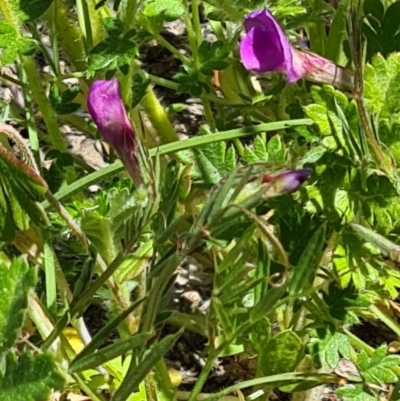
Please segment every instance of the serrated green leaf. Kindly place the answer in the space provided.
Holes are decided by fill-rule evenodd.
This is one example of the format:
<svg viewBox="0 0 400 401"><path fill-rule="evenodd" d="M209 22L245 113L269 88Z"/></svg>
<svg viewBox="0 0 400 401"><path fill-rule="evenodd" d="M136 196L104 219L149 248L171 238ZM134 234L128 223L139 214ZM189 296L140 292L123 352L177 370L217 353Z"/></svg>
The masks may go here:
<svg viewBox="0 0 400 401"><path fill-rule="evenodd" d="M306 115L310 118L314 120L318 127L321 135L332 135L331 127L329 121L326 107L322 105L318 104L311 104L305 107Z"/></svg>
<svg viewBox="0 0 400 401"><path fill-rule="evenodd" d="M325 302L329 308L329 312L332 317L341 321L347 321L346 316L348 313L348 308L355 307L368 307L371 302L366 295L365 297L357 291L351 286L343 289L338 287L333 282L329 287L328 292L323 294L323 298Z"/></svg>
<svg viewBox="0 0 400 401"><path fill-rule="evenodd" d="M259 157L258 159L257 155L253 152L254 151L247 146L244 149L243 160L247 163L249 164L259 162Z"/></svg>
<svg viewBox="0 0 400 401"><path fill-rule="evenodd" d="M25 310L27 306L28 290L35 285L35 275L23 258L19 258L14 260L10 268L3 264L0 264L0 348L0 354L8 349L12 347L17 337L18 331L21 327L23 322Z"/></svg>
<svg viewBox="0 0 400 401"><path fill-rule="evenodd" d="M280 135L275 135L268 141L267 146L268 160L272 162L281 163L285 162L286 156L286 150Z"/></svg>
<svg viewBox="0 0 400 401"><path fill-rule="evenodd" d="M3 376L0 373L0 399L3 401L46 401L50 398L50 389L63 389L64 381L60 374L58 373L53 359L48 355L36 355L34 356L24 353L18 358L8 352L6 359L6 369Z"/></svg>
<svg viewBox="0 0 400 401"><path fill-rule="evenodd" d="M300 163L299 163L301 167L305 165L306 164L312 164L317 162L327 151L326 147L320 146L316 146L311 149L301 158Z"/></svg>
<svg viewBox="0 0 400 401"><path fill-rule="evenodd" d="M267 147L265 143L265 142L261 136L257 136L254 141L253 144L254 153L260 162L261 161L268 161L268 156Z"/></svg>
<svg viewBox="0 0 400 401"><path fill-rule="evenodd" d="M222 177L221 176L218 170L215 166L204 153L200 150L195 150L194 153L196 162L196 166L200 172L202 181L206 184L213 185L220 181Z"/></svg>
<svg viewBox="0 0 400 401"><path fill-rule="evenodd" d="M10 2L15 12L21 20L22 22L26 22L35 20L39 18L49 8L53 1L54 0L11 0Z"/></svg>
<svg viewBox="0 0 400 401"><path fill-rule="evenodd" d="M372 394L371 390L370 390L362 385L348 385L339 389L335 392L339 397L343 397L344 401L380 401L377 395Z"/></svg>
<svg viewBox="0 0 400 401"><path fill-rule="evenodd" d="M112 222L109 217L102 216L95 210L84 211L81 223L82 228L99 253L109 265L115 257L116 257L121 248L115 240L115 234L113 228Z"/></svg>
<svg viewBox="0 0 400 401"><path fill-rule="evenodd" d="M360 352L357 362L357 366L362 378L366 381L380 386L386 383L392 383L397 381L397 375L389 368L397 366L400 364L400 355L387 355L387 346L382 344L374 353L370 358L364 351Z"/></svg>
<svg viewBox="0 0 400 401"><path fill-rule="evenodd" d="M183 15L185 11L185 8L179 0L154 0L149 2L145 5L143 13L148 17L153 17L162 16L165 20L169 21L173 21L177 19Z"/></svg>
<svg viewBox="0 0 400 401"><path fill-rule="evenodd" d="M386 61L382 55L378 54L372 59L372 63L365 66L364 78L365 82L365 100L367 108L371 111L377 114L382 118L388 118L392 121L396 121L400 116L400 111L398 108L398 93L400 89L400 54L392 54Z"/></svg>
<svg viewBox="0 0 400 401"><path fill-rule="evenodd" d="M236 167L236 153L235 149L233 145L230 145L228 149L225 156L224 171L228 172L232 170Z"/></svg>
<svg viewBox="0 0 400 401"><path fill-rule="evenodd" d="M303 344L301 339L292 331L287 330L275 335L265 345L261 350L259 354L258 368L261 375L266 376L289 372L294 370L303 356Z"/></svg>
<svg viewBox="0 0 400 401"><path fill-rule="evenodd" d="M265 346L268 342L270 338L271 332L271 322L265 317L258 321L255 325L253 325L249 334L249 338L251 343L255 350L260 352Z"/></svg>

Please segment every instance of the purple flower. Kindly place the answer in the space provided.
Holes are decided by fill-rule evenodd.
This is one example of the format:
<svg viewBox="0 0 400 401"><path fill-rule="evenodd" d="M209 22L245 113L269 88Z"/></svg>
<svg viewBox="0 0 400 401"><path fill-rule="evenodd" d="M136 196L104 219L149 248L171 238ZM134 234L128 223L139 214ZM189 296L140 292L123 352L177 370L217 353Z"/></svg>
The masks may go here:
<svg viewBox="0 0 400 401"><path fill-rule="evenodd" d="M135 133L129 120L123 103L120 96L118 80L114 78L110 80L99 80L94 82L89 89L87 104L88 110L97 126L99 131L103 138L113 146L122 160L125 166L137 186L141 181L139 167L136 155L135 142Z"/></svg>
<svg viewBox="0 0 400 401"><path fill-rule="evenodd" d="M289 42L283 31L270 12L266 9L262 9L254 11L247 15L244 24L246 33L240 44L240 55L242 63L247 70L260 74L268 72L280 72L286 74L288 83L293 83L302 78L317 82L331 84L343 89L352 89L354 79L352 73L348 70L338 66L331 61L310 52L301 51L293 47Z"/></svg>
<svg viewBox="0 0 400 401"><path fill-rule="evenodd" d="M264 195L266 197L274 197L292 191L296 189L308 179L311 173L311 169L301 169L297 170L291 170L283 172L276 174L265 174L262 179L262 184L270 183Z"/></svg>

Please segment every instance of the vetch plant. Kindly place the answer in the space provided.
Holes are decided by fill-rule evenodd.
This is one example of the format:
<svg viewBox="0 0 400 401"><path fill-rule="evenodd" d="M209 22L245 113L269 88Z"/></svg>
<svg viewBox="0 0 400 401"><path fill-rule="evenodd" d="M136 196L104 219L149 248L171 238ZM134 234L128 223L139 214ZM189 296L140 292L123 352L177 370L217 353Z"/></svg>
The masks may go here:
<svg viewBox="0 0 400 401"><path fill-rule="evenodd" d="M348 70L337 65L331 61L312 53L297 49L290 43L282 29L268 9L261 9L249 13L245 18L244 26L246 33L240 43L240 55L242 63L246 69L259 74L270 72L280 72L286 74L288 84L296 82L300 79L305 79L320 83L331 84L341 89L352 90L354 82L353 74Z"/></svg>
<svg viewBox="0 0 400 401"><path fill-rule="evenodd" d="M129 119L120 95L119 84L116 78L109 80L98 80L93 83L89 89L87 103L88 110L97 126L100 133L105 140L112 145L117 152L136 185L140 185L141 181L140 169L137 157L137 140L135 132Z"/></svg>
<svg viewBox="0 0 400 401"><path fill-rule="evenodd" d="M377 401L384 395L390 401L400 400L400 362L397 340L400 330L397 319L400 278L400 179L400 114L398 104L400 81L400 56L397 52L400 32L399 2L375 1L328 3L281 0L270 2L266 10L259 0L144 0L138 1L0 0L1 94L0 159L0 400L37 401L51 398L86 398L92 401L147 401L249 399L269 400L282 392L292 401L320 400L335 388L344 401ZM99 149L96 128L118 157L108 159ZM294 43L307 40L311 51L300 50ZM342 366L352 366L352 374L342 377Z"/></svg>

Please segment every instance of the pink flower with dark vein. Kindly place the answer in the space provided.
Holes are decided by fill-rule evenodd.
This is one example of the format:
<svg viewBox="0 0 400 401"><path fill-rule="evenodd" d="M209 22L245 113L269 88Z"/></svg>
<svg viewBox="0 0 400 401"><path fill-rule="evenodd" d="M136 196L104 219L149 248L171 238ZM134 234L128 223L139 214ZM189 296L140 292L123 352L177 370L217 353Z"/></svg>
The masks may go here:
<svg viewBox="0 0 400 401"><path fill-rule="evenodd" d="M104 140L111 144L122 160L126 168L137 186L142 182L137 157L136 158L135 132L130 122L120 95L118 80L114 78L110 80L98 80L93 83L89 90L87 102L88 110L98 128L98 129Z"/></svg>
<svg viewBox="0 0 400 401"><path fill-rule="evenodd" d="M352 89L354 82L353 74L348 70L337 65L331 61L323 58L313 53L299 50L292 46L278 23L267 9L260 9L252 12L246 16L244 24L246 33L240 44L240 57L243 64L246 69L255 73L260 74L268 72L280 72L286 74L288 83L293 83L302 78L316 82L330 84L343 89Z"/></svg>

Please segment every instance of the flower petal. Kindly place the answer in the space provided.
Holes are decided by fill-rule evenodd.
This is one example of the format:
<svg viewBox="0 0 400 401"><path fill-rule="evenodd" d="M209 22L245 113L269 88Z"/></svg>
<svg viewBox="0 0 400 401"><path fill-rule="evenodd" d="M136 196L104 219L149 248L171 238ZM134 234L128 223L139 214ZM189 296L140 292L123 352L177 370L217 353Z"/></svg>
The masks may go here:
<svg viewBox="0 0 400 401"><path fill-rule="evenodd" d="M242 62L246 69L258 73L263 73L271 71L284 72L287 76L287 80L289 83L297 81L301 76L302 71L296 71L295 67L293 63L292 48L282 29L272 15L267 9L263 9L254 11L247 15L244 23L246 34L240 44L240 54Z"/></svg>

